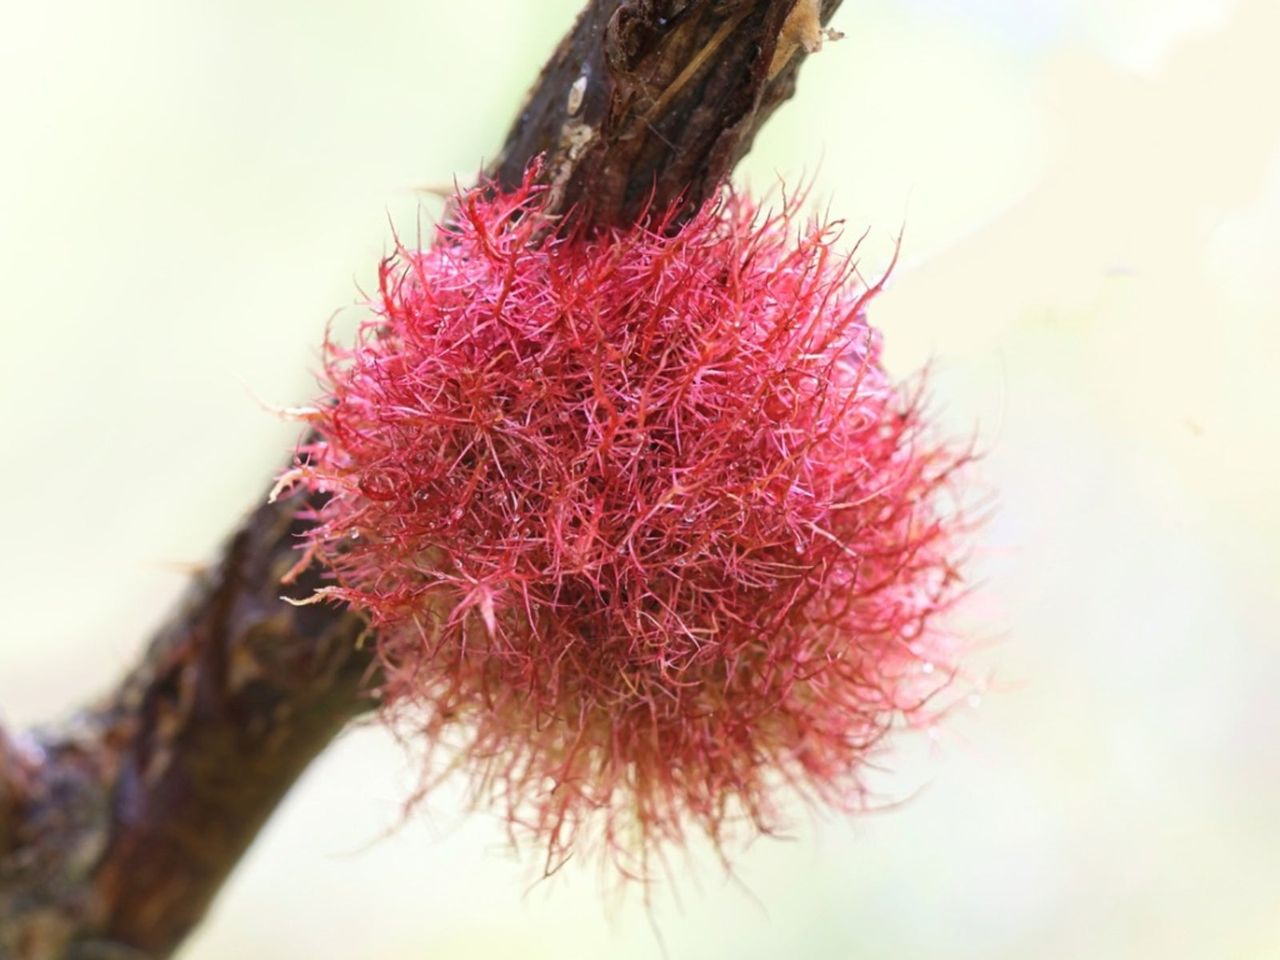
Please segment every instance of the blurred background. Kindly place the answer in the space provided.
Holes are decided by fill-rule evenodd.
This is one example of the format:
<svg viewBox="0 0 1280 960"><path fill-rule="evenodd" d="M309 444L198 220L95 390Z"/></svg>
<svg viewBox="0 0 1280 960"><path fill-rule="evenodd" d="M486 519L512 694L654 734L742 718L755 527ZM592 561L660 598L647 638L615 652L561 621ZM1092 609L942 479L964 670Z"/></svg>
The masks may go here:
<svg viewBox="0 0 1280 960"><path fill-rule="evenodd" d="M797 99L773 119L739 177L760 188L813 175L817 199L870 235L867 263L882 263L905 224L905 260L874 314L899 374L932 362L935 405L953 434L979 433L998 509L979 539L973 572L982 587L962 622L982 646L970 662L989 686L932 741L906 738L885 759L887 789L910 800L896 811L852 820L798 812L793 839L752 844L731 882L709 861L652 901L605 902L596 872L579 866L536 886L537 853L512 854L494 817L464 814L448 790L389 838L412 780L398 748L378 729L350 732L303 778L228 886L183 958L659 958L854 958L1280 958L1280 484L1280 377L1280 109L1280 6L1272 0L848 0L834 24L848 35L805 65ZM230 525L263 491L297 433L265 408L309 399L324 322L370 282L393 225L411 237L424 202L419 187L468 179L497 148L522 94L578 7L577 0L363 0L134 0L37 4L0 2L0 410L2 414L0 710L16 725L59 717L115 680Z"/></svg>

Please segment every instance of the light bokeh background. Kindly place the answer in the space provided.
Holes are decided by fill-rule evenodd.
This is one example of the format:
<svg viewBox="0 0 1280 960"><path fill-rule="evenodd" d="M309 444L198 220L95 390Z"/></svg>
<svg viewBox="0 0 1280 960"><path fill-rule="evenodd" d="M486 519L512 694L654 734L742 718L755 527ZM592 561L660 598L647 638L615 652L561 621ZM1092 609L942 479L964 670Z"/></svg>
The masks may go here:
<svg viewBox="0 0 1280 960"><path fill-rule="evenodd" d="M184 954L184 958L660 958L695 958L1089 958L1280 958L1280 375L1280 75L1276 0L848 0L836 24L849 35L806 65L798 98L774 119L741 173L758 186L814 174L818 195L855 226L873 227L867 258L881 261L905 223L905 261L875 315L900 373L932 360L937 407L957 435L978 428L998 506L978 545L979 594L965 620L985 645L973 661L991 688L933 743L907 743L887 760L897 790L919 793L899 810L858 820L800 816L792 842L760 841L739 857L739 883L706 866L652 904L607 905L591 869L531 887L537 857L509 854L493 817L462 815L451 793L389 839L409 782L399 751L376 729L348 734L299 783ZM421 186L468 177L495 149L525 87L572 17L577 0L361 0L132 0L35 4L0 2L0 503L5 504L0 554L0 710L19 725L59 716L115 679L182 588L181 565L201 561L262 489L296 432L263 409L308 398L323 322L371 278L392 224L413 231Z"/></svg>

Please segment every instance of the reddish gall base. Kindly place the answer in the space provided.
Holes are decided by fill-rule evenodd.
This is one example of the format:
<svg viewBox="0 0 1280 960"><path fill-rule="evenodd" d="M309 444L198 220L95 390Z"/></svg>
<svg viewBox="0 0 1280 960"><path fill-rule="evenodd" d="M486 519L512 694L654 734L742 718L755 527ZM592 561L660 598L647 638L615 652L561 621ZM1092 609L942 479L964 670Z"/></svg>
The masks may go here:
<svg viewBox="0 0 1280 960"><path fill-rule="evenodd" d="M545 847L549 871L583 846L604 852L627 876L647 876L660 849L702 831L717 845L781 827L787 793L846 808L863 804L866 759L891 727L932 717L928 701L951 673L937 617L958 593L952 475L966 457L929 440L916 397L891 384L880 364L879 340L863 313L881 287L862 283L850 258L834 252L835 227L799 223L794 202L771 214L728 192L681 226L655 215L644 226L589 235L548 231L539 188L528 184L512 194L467 193L428 250L400 249L382 265L376 309L351 348L327 344L324 399L306 415L313 431L280 484L328 495L314 519L303 562L324 563L334 580L321 596L362 611L376 631L386 715L427 751L430 777L458 768L470 778L476 803L497 804L517 837L528 833Z"/></svg>

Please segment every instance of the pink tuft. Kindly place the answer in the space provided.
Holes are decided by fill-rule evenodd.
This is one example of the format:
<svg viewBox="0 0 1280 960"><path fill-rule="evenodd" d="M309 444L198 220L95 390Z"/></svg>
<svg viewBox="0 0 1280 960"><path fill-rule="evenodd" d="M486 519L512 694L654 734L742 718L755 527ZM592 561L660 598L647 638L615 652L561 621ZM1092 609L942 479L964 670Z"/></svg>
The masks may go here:
<svg viewBox="0 0 1280 960"><path fill-rule="evenodd" d="M326 390L287 483L327 495L306 545L335 577L325 594L363 612L376 630L388 714L472 776L478 802L491 802L547 848L549 868L581 844L600 844L626 875L644 875L661 841L683 842L694 826L722 845L736 823L767 832L781 826L780 785L845 808L861 805L867 756L894 723L928 718L927 702L951 672L936 618L956 596L955 542L960 523L945 501L951 476L965 457L927 439L916 400L889 382L863 311L881 287L862 285L830 226L797 227L794 203L770 216L731 192L710 203L679 229L667 219L593 236L550 233L538 211L544 194L530 183L508 195L469 192L429 250L401 249L381 266L379 303L352 349L327 345Z"/></svg>

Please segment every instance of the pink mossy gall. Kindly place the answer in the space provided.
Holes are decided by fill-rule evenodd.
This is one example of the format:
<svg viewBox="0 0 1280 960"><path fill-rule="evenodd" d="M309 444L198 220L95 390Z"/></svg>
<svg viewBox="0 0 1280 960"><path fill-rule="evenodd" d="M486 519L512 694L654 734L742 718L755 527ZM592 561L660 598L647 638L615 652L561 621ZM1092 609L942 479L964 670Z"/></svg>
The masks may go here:
<svg viewBox="0 0 1280 960"><path fill-rule="evenodd" d="M867 759L887 730L933 716L929 702L951 673L947 636L936 621L958 594L954 473L967 455L930 439L915 391L894 386L881 366L879 338L864 316L881 283L864 284L832 225L802 222L793 201L770 214L737 193L723 192L683 223L653 214L637 227L600 231L550 230L541 210L546 194L530 180L509 194L480 188L462 195L429 250L399 249L380 266L380 294L353 347L327 344L323 399L306 415L312 430L280 485L313 492L305 561L323 563L333 579L320 595L364 613L376 631L385 715L424 746L432 773L460 769L470 776L477 802L498 805L517 835L530 834L546 848L549 869L582 845L604 851L626 876L647 876L657 850L702 831L716 843L782 826L787 792L848 808L862 805Z"/></svg>

